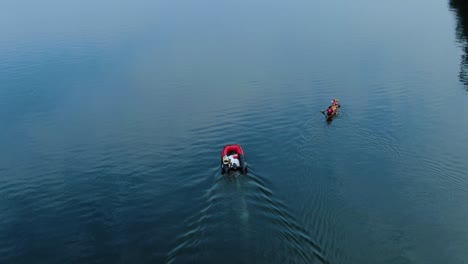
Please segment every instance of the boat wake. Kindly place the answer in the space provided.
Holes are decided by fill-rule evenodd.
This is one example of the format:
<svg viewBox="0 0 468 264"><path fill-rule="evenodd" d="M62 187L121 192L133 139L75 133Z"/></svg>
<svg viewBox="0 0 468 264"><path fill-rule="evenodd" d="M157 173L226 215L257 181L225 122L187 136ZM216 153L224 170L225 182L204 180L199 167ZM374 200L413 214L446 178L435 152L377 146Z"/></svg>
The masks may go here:
<svg viewBox="0 0 468 264"><path fill-rule="evenodd" d="M176 239L175 245L166 257L166 263L182 263L189 262L212 263L218 262L229 263L251 263L256 262L267 263L328 263L322 254L320 248L315 241L308 236L308 232L297 222L284 204L274 196L273 192L267 188L261 177L255 175L254 171L246 175L236 174L229 176L214 176L215 180L212 186L206 190L204 197L206 202L198 212L186 221L187 230Z"/></svg>

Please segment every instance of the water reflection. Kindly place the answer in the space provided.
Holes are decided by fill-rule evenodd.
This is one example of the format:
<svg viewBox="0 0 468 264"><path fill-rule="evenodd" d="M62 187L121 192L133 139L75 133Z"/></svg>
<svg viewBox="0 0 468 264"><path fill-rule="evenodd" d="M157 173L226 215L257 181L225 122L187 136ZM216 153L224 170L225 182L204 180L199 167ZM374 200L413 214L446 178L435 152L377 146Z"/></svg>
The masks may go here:
<svg viewBox="0 0 468 264"><path fill-rule="evenodd" d="M457 33L457 38L464 50L464 54L462 55L460 69L459 77L461 82L463 82L466 86L468 92L468 3L464 0L450 0L450 8L455 12L457 19L457 25L456 29Z"/></svg>

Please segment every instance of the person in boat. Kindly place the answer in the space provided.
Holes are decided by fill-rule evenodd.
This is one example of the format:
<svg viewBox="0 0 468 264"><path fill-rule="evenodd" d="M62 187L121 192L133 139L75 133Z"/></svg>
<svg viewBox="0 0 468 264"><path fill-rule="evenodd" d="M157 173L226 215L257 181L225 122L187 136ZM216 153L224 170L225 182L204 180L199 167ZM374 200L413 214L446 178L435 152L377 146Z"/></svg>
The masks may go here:
<svg viewBox="0 0 468 264"><path fill-rule="evenodd" d="M223 158L223 163L224 165L228 165L231 166L231 159L226 155L224 155Z"/></svg>
<svg viewBox="0 0 468 264"><path fill-rule="evenodd" d="M332 113L334 113L338 111L338 109L340 106L338 102L338 100L334 99L331 101L332 103L330 106L332 110Z"/></svg>
<svg viewBox="0 0 468 264"><path fill-rule="evenodd" d="M331 116L333 114L334 110L332 105L330 105L327 110L327 116Z"/></svg>
<svg viewBox="0 0 468 264"><path fill-rule="evenodd" d="M337 99L333 99L332 101L332 105L334 108L335 109L340 107L339 103Z"/></svg>
<svg viewBox="0 0 468 264"><path fill-rule="evenodd" d="M230 166L236 167L240 166L240 162L238 158L238 154L231 154L233 155L228 156L230 164Z"/></svg>

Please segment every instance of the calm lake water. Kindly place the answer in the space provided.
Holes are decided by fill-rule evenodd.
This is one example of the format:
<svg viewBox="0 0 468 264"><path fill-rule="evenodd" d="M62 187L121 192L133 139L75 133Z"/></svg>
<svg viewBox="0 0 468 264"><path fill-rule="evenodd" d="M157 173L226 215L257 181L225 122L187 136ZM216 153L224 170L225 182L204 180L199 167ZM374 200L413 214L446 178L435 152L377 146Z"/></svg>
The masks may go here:
<svg viewBox="0 0 468 264"><path fill-rule="evenodd" d="M418 0L368 0L216 1L212 0L62 1L5 1L0 11L0 263L380 263L466 263L468 258L468 54L468 5L462 1ZM221 176L219 154L224 144L237 143L243 147L250 170L248 175ZM328 124L321 113L335 96L341 101L341 114Z"/></svg>

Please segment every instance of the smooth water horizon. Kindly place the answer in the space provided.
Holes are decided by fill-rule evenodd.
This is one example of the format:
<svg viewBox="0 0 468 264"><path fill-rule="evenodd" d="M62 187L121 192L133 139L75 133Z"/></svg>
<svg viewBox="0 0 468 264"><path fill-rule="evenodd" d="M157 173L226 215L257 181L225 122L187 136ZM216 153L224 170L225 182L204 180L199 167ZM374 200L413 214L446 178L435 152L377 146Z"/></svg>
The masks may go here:
<svg viewBox="0 0 468 264"><path fill-rule="evenodd" d="M282 1L178 1L107 1L15 1L5 0L0 7L0 200L0 263L392 263L465 263L468 258L468 74L468 5L461 0L331 1L304 0ZM221 176L220 153L224 144L241 144L250 168L248 175ZM340 99L341 113L328 124L321 113L334 97Z"/></svg>

